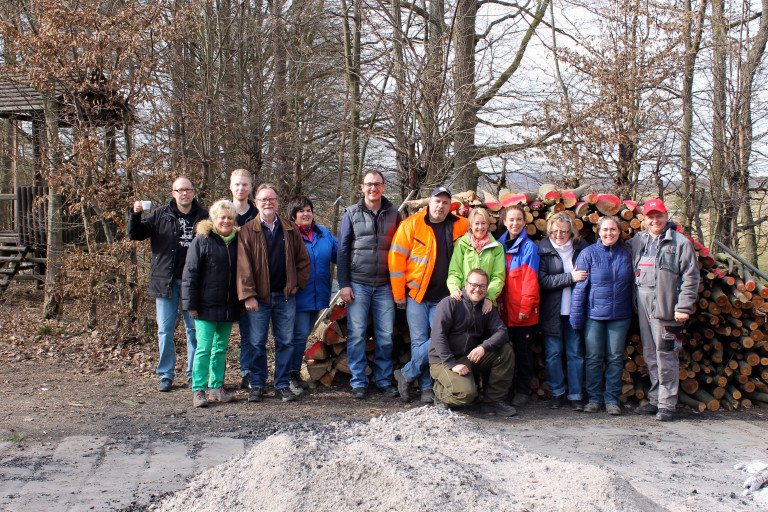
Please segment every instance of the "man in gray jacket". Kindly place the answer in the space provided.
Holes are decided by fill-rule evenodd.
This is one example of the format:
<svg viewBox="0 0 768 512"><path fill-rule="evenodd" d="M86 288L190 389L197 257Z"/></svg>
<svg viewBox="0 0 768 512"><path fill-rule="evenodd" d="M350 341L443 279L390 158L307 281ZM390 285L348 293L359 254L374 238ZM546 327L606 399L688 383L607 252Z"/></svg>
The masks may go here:
<svg viewBox="0 0 768 512"><path fill-rule="evenodd" d="M632 239L631 244L635 274L635 287L643 354L650 376L649 404L636 408L635 413L655 415L658 421L672 421L677 401L679 378L679 363L678 356L683 342L683 323L688 320L697 299L700 276L695 250L691 241L675 229L675 223L669 221L667 210L662 200L653 199L646 202L643 207L647 228Z"/></svg>
<svg viewBox="0 0 768 512"><path fill-rule="evenodd" d="M489 372L484 395L481 401L481 412L507 417L516 415L515 408L504 403L503 399L507 394L514 375L514 353L508 339L507 329L495 309L483 316L482 309L487 293L488 275L481 269L474 269L467 275L462 300L458 301L449 296L439 302L435 312L432 328L432 340L429 352L430 373L434 381L435 405L440 407L469 405L479 396L473 372Z"/></svg>

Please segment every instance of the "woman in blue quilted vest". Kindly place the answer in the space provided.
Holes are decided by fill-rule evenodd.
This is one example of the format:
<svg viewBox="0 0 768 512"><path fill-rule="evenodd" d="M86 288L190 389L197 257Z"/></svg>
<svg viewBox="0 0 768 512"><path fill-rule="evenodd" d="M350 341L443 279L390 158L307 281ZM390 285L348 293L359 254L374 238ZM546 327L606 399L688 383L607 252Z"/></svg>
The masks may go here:
<svg viewBox="0 0 768 512"><path fill-rule="evenodd" d="M588 403L584 408L584 412L597 413L604 402L606 411L609 415L621 415L619 400L625 343L632 316L632 291L633 271L631 253L623 241L619 221L613 216L604 216L598 223L598 241L581 252L575 264L578 269L587 271L587 278L574 286L571 299L570 322L574 330L584 332L586 364L585 372Z"/></svg>

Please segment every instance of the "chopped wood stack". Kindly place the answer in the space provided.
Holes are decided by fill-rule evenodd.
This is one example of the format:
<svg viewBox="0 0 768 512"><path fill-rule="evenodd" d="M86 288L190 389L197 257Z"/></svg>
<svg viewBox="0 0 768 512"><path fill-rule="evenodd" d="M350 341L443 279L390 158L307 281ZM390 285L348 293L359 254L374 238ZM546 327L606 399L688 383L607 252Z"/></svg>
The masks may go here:
<svg viewBox="0 0 768 512"><path fill-rule="evenodd" d="M680 402L698 411L755 406L768 407L768 328L765 321L768 311L768 283L761 283L736 261L723 254L712 255L701 243L695 242L701 273L698 304L685 329L685 339L680 356ZM552 185L543 185L536 193L502 190L499 195L484 191L476 195L472 190L454 195L452 207L460 214L466 215L471 208L486 207L495 221L503 207L515 204L522 205L526 213L528 236L536 242L546 235L546 220L554 213L563 211L574 218L583 238L592 244L596 239L597 223L603 215L616 215L621 223L623 239L627 240L644 228L642 211L634 201L622 200L613 195L587 193L587 187L562 191ZM310 337L306 356L309 379L330 387L337 372L350 374L346 359L346 308L337 293L328 309L320 316ZM631 327L624 358L622 401L646 399L650 383L640 341L637 322ZM408 361L410 340L404 313L399 309L395 328L393 357L396 367ZM540 339L533 346L538 376L532 383L537 398L546 396L543 346ZM366 348L371 362L374 343L370 317ZM426 198L405 203L414 211L427 206ZM505 228L498 222L490 228L499 235Z"/></svg>

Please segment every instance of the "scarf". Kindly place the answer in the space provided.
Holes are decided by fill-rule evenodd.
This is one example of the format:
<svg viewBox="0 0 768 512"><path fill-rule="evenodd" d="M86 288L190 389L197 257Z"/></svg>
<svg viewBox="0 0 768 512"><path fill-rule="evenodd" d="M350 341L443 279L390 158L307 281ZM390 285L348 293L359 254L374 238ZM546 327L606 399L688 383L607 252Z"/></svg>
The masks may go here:
<svg viewBox="0 0 768 512"><path fill-rule="evenodd" d="M470 243L475 250L479 253L481 252L483 248L491 242L490 234L486 232L485 238L478 239L470 232L467 233Z"/></svg>
<svg viewBox="0 0 768 512"><path fill-rule="evenodd" d="M313 241L313 229L315 224L314 221L313 221L309 228L305 228L297 224L300 234L311 242Z"/></svg>
<svg viewBox="0 0 768 512"><path fill-rule="evenodd" d="M220 234L216 228L214 225L213 229L214 233L215 233L220 236L227 246L228 245L229 245L231 241L235 238L236 234L237 234L235 229L234 229L229 233L230 234L225 236Z"/></svg>

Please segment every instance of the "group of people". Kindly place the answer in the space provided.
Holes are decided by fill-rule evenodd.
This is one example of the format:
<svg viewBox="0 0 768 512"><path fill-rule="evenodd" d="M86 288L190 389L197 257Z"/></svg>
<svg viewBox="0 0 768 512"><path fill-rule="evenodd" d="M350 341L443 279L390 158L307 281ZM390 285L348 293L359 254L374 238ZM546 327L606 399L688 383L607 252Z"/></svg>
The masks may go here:
<svg viewBox="0 0 768 512"><path fill-rule="evenodd" d="M263 183L256 191L256 206L248 200L253 185L248 171L237 169L231 175L232 200L219 200L207 212L196 202L191 181L183 177L173 183L173 200L141 219L142 201L135 202L127 229L131 240L152 239L150 294L156 297L160 358L157 369L160 391L170 391L174 376L173 333L181 299L189 355L187 375L194 391L194 406L232 399L223 386L225 355L233 322L240 321L242 386L250 389L248 401L261 402L267 377L266 339L271 322L275 344L274 396L288 402L307 391L299 373L308 335L320 311L329 305L332 262L336 264L340 295L347 305L347 357L353 398L366 399L370 380L385 395L448 407L459 407L478 402L485 413L511 417L529 399L534 376L532 342L538 331L543 334L551 409L561 407L567 398L575 411L621 414L619 399L626 336L636 309L645 358L651 378L650 403L635 410L667 421L673 418L678 386L678 354L682 341L682 329L697 297L699 273L692 243L675 229L661 200L648 200L644 206L647 229L625 244L618 219L607 215L598 221L598 242L589 246L581 239L571 216L564 212L549 217L546 237L538 245L527 237L525 209L518 205L507 206L500 216L506 231L497 240L490 231L491 219L485 208L473 208L467 218L451 212L451 193L446 187L435 187L424 210L405 219L384 195L385 179L379 171L367 171L361 185L362 198L343 215L338 241L327 229L315 223L312 201L303 196L290 200L287 219L278 214L279 199L276 187ZM405 309L410 335L411 359L402 368L394 369L391 350L396 308ZM373 372L369 378L366 348L370 315L374 334Z"/></svg>

